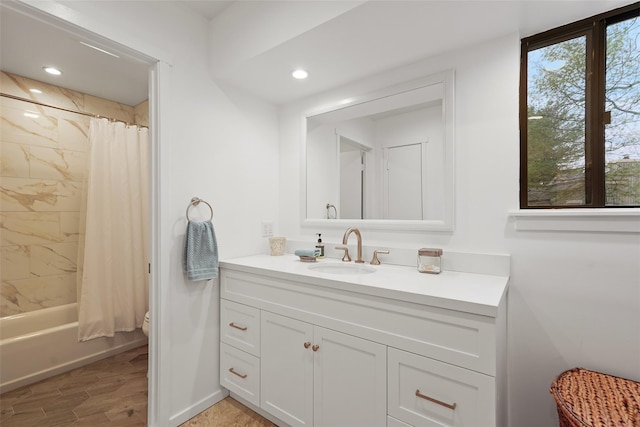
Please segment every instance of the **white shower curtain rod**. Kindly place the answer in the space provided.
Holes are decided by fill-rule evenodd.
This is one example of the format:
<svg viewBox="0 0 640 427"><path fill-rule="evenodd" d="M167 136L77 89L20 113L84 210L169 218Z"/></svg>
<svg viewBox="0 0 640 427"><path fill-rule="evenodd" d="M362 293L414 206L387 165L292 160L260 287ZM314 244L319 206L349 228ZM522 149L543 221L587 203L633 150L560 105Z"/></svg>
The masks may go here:
<svg viewBox="0 0 640 427"><path fill-rule="evenodd" d="M96 118L104 118L110 121L123 123L129 126L136 126L140 128L149 128L146 126L144 126L109 117L99 115L95 114L78 111L43 103L30 99L4 93L0 93L0 96L33 104L49 108L51 108L63 111Z"/></svg>

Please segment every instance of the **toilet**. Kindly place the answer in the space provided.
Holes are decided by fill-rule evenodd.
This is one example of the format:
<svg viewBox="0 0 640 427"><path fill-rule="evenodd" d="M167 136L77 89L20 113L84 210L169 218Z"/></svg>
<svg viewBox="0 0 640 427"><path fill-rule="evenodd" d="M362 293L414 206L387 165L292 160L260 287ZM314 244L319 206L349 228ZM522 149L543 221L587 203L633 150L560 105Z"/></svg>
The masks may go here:
<svg viewBox="0 0 640 427"><path fill-rule="evenodd" d="M144 334L144 335L148 337L149 335L149 312L146 312L142 326L142 331Z"/></svg>
<svg viewBox="0 0 640 427"><path fill-rule="evenodd" d="M146 312L145 315L142 326L142 331L144 334L144 335L148 337L149 335L149 312ZM149 370L147 373L147 379L149 376Z"/></svg>

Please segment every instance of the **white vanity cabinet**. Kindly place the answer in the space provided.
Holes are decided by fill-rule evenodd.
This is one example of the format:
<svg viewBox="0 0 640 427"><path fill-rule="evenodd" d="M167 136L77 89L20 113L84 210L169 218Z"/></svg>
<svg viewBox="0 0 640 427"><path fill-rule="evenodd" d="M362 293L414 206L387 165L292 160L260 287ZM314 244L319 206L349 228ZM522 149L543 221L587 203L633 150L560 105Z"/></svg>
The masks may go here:
<svg viewBox="0 0 640 427"><path fill-rule="evenodd" d="M333 426L351 427L462 426L486 427L506 425L506 384L505 341L505 298L508 278L452 273L443 279L427 277L409 269L380 269L369 278L332 278L311 273L292 257L253 257L222 262L220 271L221 301L221 382L240 400L280 421L281 425L326 427ZM468 299L433 297L435 291L443 292L444 286L456 287L477 296ZM390 278L408 283L406 288L383 286ZM259 318L259 337L252 337L255 321ZM475 280L478 287L468 283Z"/></svg>
<svg viewBox="0 0 640 427"><path fill-rule="evenodd" d="M262 313L261 393L261 408L292 426L322 426L381 427L386 426L386 346L269 312Z"/></svg>

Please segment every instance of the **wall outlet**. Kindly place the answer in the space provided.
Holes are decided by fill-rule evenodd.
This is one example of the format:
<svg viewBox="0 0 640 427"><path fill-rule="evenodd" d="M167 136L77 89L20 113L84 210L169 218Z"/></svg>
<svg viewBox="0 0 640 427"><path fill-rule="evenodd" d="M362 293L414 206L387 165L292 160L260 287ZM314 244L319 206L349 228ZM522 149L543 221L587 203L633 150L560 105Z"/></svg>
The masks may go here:
<svg viewBox="0 0 640 427"><path fill-rule="evenodd" d="M262 231L262 237L269 237L273 236L273 222L271 221L262 221L261 225Z"/></svg>

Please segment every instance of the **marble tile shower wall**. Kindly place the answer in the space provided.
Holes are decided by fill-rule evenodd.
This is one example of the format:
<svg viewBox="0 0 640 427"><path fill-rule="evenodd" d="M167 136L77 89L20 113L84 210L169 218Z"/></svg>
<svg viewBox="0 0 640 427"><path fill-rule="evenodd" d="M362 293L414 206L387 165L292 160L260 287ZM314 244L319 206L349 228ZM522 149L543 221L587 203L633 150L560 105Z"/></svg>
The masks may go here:
<svg viewBox="0 0 640 427"><path fill-rule="evenodd" d="M82 180L87 168L89 117L0 96L0 245L1 249L0 270L1 287L0 298L0 317L76 302L76 277ZM0 72L0 92L76 111L87 112L143 125L148 124L148 106L146 100L136 108L7 73ZM41 94L29 92L33 88L40 90Z"/></svg>

